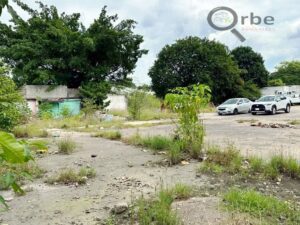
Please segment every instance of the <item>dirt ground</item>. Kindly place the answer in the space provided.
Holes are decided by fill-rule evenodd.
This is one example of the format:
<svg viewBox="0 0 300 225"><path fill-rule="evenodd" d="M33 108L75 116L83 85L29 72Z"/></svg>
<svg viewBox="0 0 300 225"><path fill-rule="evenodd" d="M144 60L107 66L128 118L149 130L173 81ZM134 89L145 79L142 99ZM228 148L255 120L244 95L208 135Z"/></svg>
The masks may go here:
<svg viewBox="0 0 300 225"><path fill-rule="evenodd" d="M99 138L92 138L88 133L83 133L55 131L60 133L60 137L50 139L52 146L48 155L37 160L38 165L47 170L46 177L63 168L79 168L83 166L93 167L97 173L96 178L88 181L87 185L78 187L72 186L51 186L44 183L45 178L29 183L25 189L31 190L24 196L18 197L9 192L1 192L7 198L11 209L5 212L0 212L0 224L15 225L96 225L109 216L110 209L117 203L124 202L130 202L142 195L147 196L152 194L163 185L173 185L180 182L186 184L202 187L211 185L211 179L206 176L196 177L196 168L200 166L198 162L191 162L187 165L180 165L172 167L162 167L154 163L163 160L163 156L153 154L148 150L130 146L118 141L112 141ZM249 120L254 119L264 123L285 123L289 120L300 119L300 107L293 107L290 114L279 114L272 116L261 115L253 116L249 114L233 116L218 116L212 113L203 115L207 132L207 143L223 145L229 142L234 143L245 154L255 154L266 158L276 153L282 153L296 157L300 160L300 127L292 128L270 128L252 127L249 122L238 123L238 120ZM218 211L218 200L209 196L201 200L202 206L212 210L207 213L196 216L192 212L184 224L216 224L212 222L222 220L223 214ZM71 138L77 142L78 146L77 150L71 155L62 155L54 154L56 140L64 136ZM174 129L174 125L159 125L161 126L139 128L138 132L143 135L171 134ZM188 215L182 203L176 203L175 207L181 215ZM137 133L137 129L125 129L121 131L125 137ZM194 199L186 203L189 207L196 208ZM300 197L300 193L296 193L296 197ZM98 155L93 159L91 155ZM201 216L201 223L197 222Z"/></svg>

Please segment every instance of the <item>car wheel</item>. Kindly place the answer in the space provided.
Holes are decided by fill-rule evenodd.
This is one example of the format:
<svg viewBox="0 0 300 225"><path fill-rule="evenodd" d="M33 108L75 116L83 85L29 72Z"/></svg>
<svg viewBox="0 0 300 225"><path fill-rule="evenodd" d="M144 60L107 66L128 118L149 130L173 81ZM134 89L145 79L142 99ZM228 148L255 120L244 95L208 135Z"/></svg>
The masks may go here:
<svg viewBox="0 0 300 225"><path fill-rule="evenodd" d="M220 116L223 114L219 113L217 114Z"/></svg>
<svg viewBox="0 0 300 225"><path fill-rule="evenodd" d="M238 109L234 109L233 114L236 115L238 114Z"/></svg>
<svg viewBox="0 0 300 225"><path fill-rule="evenodd" d="M286 107L285 112L286 113L290 113L290 108L292 107L288 104Z"/></svg>
<svg viewBox="0 0 300 225"><path fill-rule="evenodd" d="M257 115L257 113L256 112L252 112L252 115Z"/></svg>
<svg viewBox="0 0 300 225"><path fill-rule="evenodd" d="M272 115L276 114L276 107L274 105L271 110L271 115Z"/></svg>

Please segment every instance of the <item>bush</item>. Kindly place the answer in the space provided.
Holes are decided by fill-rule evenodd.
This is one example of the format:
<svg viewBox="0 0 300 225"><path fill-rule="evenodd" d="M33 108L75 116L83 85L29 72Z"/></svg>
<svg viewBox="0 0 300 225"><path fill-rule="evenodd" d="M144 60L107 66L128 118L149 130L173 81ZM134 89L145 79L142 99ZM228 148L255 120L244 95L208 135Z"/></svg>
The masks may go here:
<svg viewBox="0 0 300 225"><path fill-rule="evenodd" d="M16 126L22 122L24 122L29 115L29 110L25 101L20 94L11 78L8 77L1 73L0 74L0 130L6 131L10 131Z"/></svg>
<svg viewBox="0 0 300 225"><path fill-rule="evenodd" d="M60 116L63 118L67 118L72 116L72 113L70 109L68 108L70 107L64 106L63 105L62 111L61 109Z"/></svg>
<svg viewBox="0 0 300 225"><path fill-rule="evenodd" d="M74 151L76 147L76 143L74 141L67 138L60 140L57 144L59 151L59 153L66 154L70 154Z"/></svg>
<svg viewBox="0 0 300 225"><path fill-rule="evenodd" d="M146 95L146 93L142 91L134 91L127 97L128 101L128 110L129 114L133 120L139 120L141 116L141 112L143 107L144 107L144 99Z"/></svg>
<svg viewBox="0 0 300 225"><path fill-rule="evenodd" d="M52 105L50 103L46 102L43 102L39 104L39 109L38 114L40 118L45 120L52 119L53 117L52 109Z"/></svg>
<svg viewBox="0 0 300 225"><path fill-rule="evenodd" d="M179 88L173 89L171 94L167 94L165 99L166 103L174 112L178 113L179 117L179 126L177 130L178 137L180 141L184 144L184 151L190 154L193 158L198 159L202 150L204 140L205 132L202 119L199 122L198 114L200 113L201 109L206 108L210 100L210 88L205 85L194 85L189 87Z"/></svg>
<svg viewBox="0 0 300 225"><path fill-rule="evenodd" d="M171 165L175 165L179 163L182 159L182 152L183 146L181 142L179 141L175 141L171 143L169 147L168 156L169 160Z"/></svg>

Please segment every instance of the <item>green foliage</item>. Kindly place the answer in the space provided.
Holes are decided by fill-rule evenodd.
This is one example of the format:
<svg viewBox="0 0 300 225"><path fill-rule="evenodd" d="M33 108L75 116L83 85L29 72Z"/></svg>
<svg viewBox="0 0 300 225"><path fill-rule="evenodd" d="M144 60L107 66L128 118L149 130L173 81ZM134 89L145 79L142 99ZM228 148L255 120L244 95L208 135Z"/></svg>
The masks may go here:
<svg viewBox="0 0 300 225"><path fill-rule="evenodd" d="M76 147L76 143L72 140L68 138L64 138L66 139L59 140L57 144L59 152L63 154L70 154L74 151Z"/></svg>
<svg viewBox="0 0 300 225"><path fill-rule="evenodd" d="M90 99L90 101L92 101L97 105L101 106L103 108L107 107L109 104L109 102L105 102L105 100L107 97L108 92L110 91L111 87L109 83L105 81L106 82L96 82L93 81L82 84L82 85L79 90L80 90L80 93L81 97L88 99Z"/></svg>
<svg viewBox="0 0 300 225"><path fill-rule="evenodd" d="M95 103L95 101L91 99L83 99L82 104L83 104L83 108L80 110L84 113L85 117L85 118L90 117L94 115L98 108L98 107Z"/></svg>
<svg viewBox="0 0 300 225"><path fill-rule="evenodd" d="M43 102L39 104L39 111L38 113L40 118L43 119L52 119L53 117L52 108L52 104L48 102Z"/></svg>
<svg viewBox="0 0 300 225"><path fill-rule="evenodd" d="M60 116L63 118L67 118L72 116L72 113L69 107L67 106L63 106L62 111L61 109Z"/></svg>
<svg viewBox="0 0 300 225"><path fill-rule="evenodd" d="M278 70L272 74L271 73L270 79L275 80L275 79L279 79L286 85L300 85L300 61L298 60L299 61L293 60L295 61L285 61L281 63L280 64L276 69Z"/></svg>
<svg viewBox="0 0 300 225"><path fill-rule="evenodd" d="M29 84L66 85L71 88L76 88L81 87L81 93L83 97L94 99L97 104L101 105L107 93L111 89L107 83L117 84L131 81L127 77L128 74L132 73L138 60L142 55L148 52L140 47L143 41L143 37L134 33L134 30L136 22L130 19L119 21L117 15L108 15L105 6L101 11L97 19L86 29L80 21L80 13L74 13L69 15L64 12L60 14L55 6L48 6L38 1L39 9L32 9L23 3L17 4L30 15L28 20L24 20L15 13L12 20L12 25L0 23L1 42L0 47L0 56L4 61L12 67L14 79L19 87L24 84Z"/></svg>
<svg viewBox="0 0 300 225"><path fill-rule="evenodd" d="M132 92L128 97L128 110L129 114L133 120L139 120L141 116L141 112L143 107L144 107L144 101L146 94L144 91L137 91L139 90Z"/></svg>
<svg viewBox="0 0 300 225"><path fill-rule="evenodd" d="M265 178L275 180L281 175L295 179L300 179L300 165L296 159L292 158L286 158L281 155L276 155L271 157L270 161L265 161L260 158L254 157L253 156L248 159L243 158L235 147L230 145L223 150L216 146L211 146L207 151L207 159L200 165L199 172L219 174L221 173L238 174L242 176L249 177L254 176L260 178Z"/></svg>
<svg viewBox="0 0 300 225"><path fill-rule="evenodd" d="M59 172L58 174L48 178L45 182L49 184L57 184L72 185L79 184L81 185L86 184L87 180L95 177L96 175L96 171L92 168L82 168L78 171L73 170L75 169L65 169Z"/></svg>
<svg viewBox="0 0 300 225"><path fill-rule="evenodd" d="M158 55L158 58L148 73L152 80L152 88L158 97L164 98L168 91L177 87L185 87L199 83L208 85L212 91L212 99L214 103L219 103L230 97L234 97L239 94L238 90L242 85L243 82L240 76L240 71L237 65L233 60L226 46L218 42L205 39L201 39L197 37L187 37L187 38L179 40L174 44L165 46Z"/></svg>
<svg viewBox="0 0 300 225"><path fill-rule="evenodd" d="M17 125L25 120L29 113L26 103L24 100L21 96L14 83L11 79L1 72L1 66L0 69L0 130L7 131L11 131L11 129Z"/></svg>
<svg viewBox="0 0 300 225"><path fill-rule="evenodd" d="M16 136L14 137L21 138L30 138L39 137L43 138L48 137L49 134L48 133L46 130L34 125L34 124L32 125L23 125L15 127L12 131L12 133Z"/></svg>
<svg viewBox="0 0 300 225"><path fill-rule="evenodd" d="M247 98L252 100L256 100L257 99L261 96L261 92L259 88L258 88L256 84L252 83L252 81L247 81L249 82L245 82L241 88L239 90L239 96L242 97Z"/></svg>
<svg viewBox="0 0 300 225"><path fill-rule="evenodd" d="M227 208L238 211L238 212L247 213L255 217L258 217L267 221L271 224L277 224L279 219L282 224L300 224L300 211L289 204L271 196L266 196L257 192L253 190L249 190L231 189L224 196L224 200Z"/></svg>
<svg viewBox="0 0 300 225"><path fill-rule="evenodd" d="M94 137L100 137L112 140L120 140L122 137L122 135L120 131L99 131L101 132L96 132L98 133L91 135Z"/></svg>
<svg viewBox="0 0 300 225"><path fill-rule="evenodd" d="M8 0L0 0L0 16L1 16L3 8L7 6L8 4Z"/></svg>
<svg viewBox="0 0 300 225"><path fill-rule="evenodd" d="M285 85L283 81L281 80L283 79L272 79L268 81L268 86L284 86Z"/></svg>
<svg viewBox="0 0 300 225"><path fill-rule="evenodd" d="M189 152L190 155L194 158L198 158L202 149L204 138L205 133L202 120L199 123L198 114L201 110L207 106L210 101L210 88L205 85L194 85L190 87L178 88L174 89L172 93L166 95L165 101L168 106L174 111L179 114L179 123L180 125L177 131L179 138L183 143L185 151Z"/></svg>
<svg viewBox="0 0 300 225"><path fill-rule="evenodd" d="M232 50L231 53L233 55L234 59L237 63L242 72L241 71L241 76L246 83L249 82L258 86L258 87L262 87L267 86L268 82L268 76L269 74L264 65L264 61L262 56L258 53L253 51L252 47L247 47L241 46ZM242 96L245 97L247 96Z"/></svg>
<svg viewBox="0 0 300 225"><path fill-rule="evenodd" d="M5 163L9 165L12 164L20 164L28 162L28 161L33 159L30 154L29 150L25 144L21 142L19 142L10 134L3 132L0 131L0 161L1 163ZM17 193L23 194L24 192L17 183L16 180L14 173L9 172L5 174L4 174L2 178L3 178L5 186L5 187L10 188L11 188ZM0 203L2 203L6 206L7 206L2 196L0 196Z"/></svg>

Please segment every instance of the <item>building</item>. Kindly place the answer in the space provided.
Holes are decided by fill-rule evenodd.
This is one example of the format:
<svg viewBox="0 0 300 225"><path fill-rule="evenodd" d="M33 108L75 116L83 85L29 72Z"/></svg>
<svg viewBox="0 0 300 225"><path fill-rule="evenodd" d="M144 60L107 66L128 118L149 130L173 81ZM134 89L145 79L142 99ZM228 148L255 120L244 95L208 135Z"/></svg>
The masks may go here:
<svg viewBox="0 0 300 225"><path fill-rule="evenodd" d="M52 113L55 117L59 117L63 109L68 108L72 115L78 115L80 112L80 107L81 101L79 97L79 91L76 89L70 89L65 86L59 86L53 87L45 85L27 85L22 88L22 93L28 104L29 109L31 110L33 115L37 114L39 109L39 105L43 102L48 102L52 107Z"/></svg>
<svg viewBox="0 0 300 225"><path fill-rule="evenodd" d="M287 93L289 92L294 93L292 92L296 93L300 93L300 85L293 85L291 86L281 86L269 87L265 87L261 89L261 92L262 96L267 95L273 95L279 93Z"/></svg>

